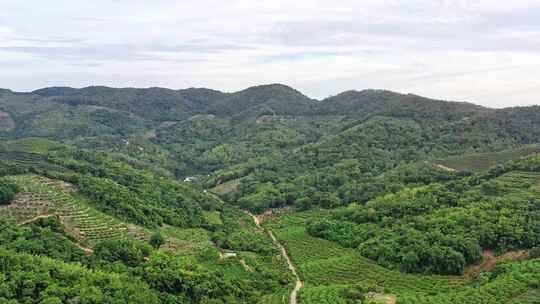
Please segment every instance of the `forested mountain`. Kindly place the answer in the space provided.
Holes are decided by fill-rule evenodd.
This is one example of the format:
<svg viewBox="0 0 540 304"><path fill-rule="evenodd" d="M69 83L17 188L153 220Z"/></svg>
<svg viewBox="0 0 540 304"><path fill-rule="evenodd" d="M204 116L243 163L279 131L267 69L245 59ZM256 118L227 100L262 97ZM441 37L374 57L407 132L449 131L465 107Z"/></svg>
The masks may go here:
<svg viewBox="0 0 540 304"><path fill-rule="evenodd" d="M475 288L481 291L483 303L533 303L538 298L540 229L539 209L540 193L540 106L492 109L463 102L451 102L382 90L348 91L319 101L285 85L271 83L231 93L199 88L177 90L94 87L81 88L53 87L23 93L0 89L0 257L0 303L286 303L295 280L305 283L298 298L304 303L481 303L472 295ZM284 251L299 271L291 274ZM260 227L247 212L259 213Z"/></svg>

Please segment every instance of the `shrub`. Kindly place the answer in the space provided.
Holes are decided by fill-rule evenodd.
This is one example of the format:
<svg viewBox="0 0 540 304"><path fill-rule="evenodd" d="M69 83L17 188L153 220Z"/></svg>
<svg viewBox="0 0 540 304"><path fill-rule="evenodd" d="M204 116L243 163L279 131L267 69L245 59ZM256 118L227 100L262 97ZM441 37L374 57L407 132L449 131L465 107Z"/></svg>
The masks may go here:
<svg viewBox="0 0 540 304"><path fill-rule="evenodd" d="M529 254L530 258L534 259L536 258L540 258L540 247L536 247L532 248L529 252Z"/></svg>
<svg viewBox="0 0 540 304"><path fill-rule="evenodd" d="M162 246L165 242L165 239L161 233L157 232L150 237L149 244L156 249L157 249Z"/></svg>
<svg viewBox="0 0 540 304"><path fill-rule="evenodd" d="M0 205L6 205L11 203L15 196L15 195L19 190L17 186L13 184L6 182L0 182Z"/></svg>

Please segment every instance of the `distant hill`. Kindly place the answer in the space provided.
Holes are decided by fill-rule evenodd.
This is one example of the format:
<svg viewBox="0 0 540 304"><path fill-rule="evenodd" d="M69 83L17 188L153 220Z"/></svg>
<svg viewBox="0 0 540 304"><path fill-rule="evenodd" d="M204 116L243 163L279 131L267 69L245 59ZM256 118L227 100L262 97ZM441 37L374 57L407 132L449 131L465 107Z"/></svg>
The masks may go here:
<svg viewBox="0 0 540 304"><path fill-rule="evenodd" d="M176 172L178 176L209 173L264 156L277 155L307 158L295 152L310 150L309 145L319 146L320 153L313 160L324 158L359 157L350 150L359 149L339 144L345 142L368 145L367 153L383 153L372 149L379 145L373 142L396 136L404 136L406 146L387 146L386 149L401 150L411 161L424 156L442 157L463 153L491 152L540 142L540 107L492 109L464 102L450 102L384 90L349 91L321 100L315 100L290 87L280 84L270 84L251 87L238 92L228 93L202 88L176 90L161 88L115 88L96 86L79 89L64 87L51 87L25 93L2 90L0 96L0 107L6 126L0 130L0 137L8 139L39 137L69 141L83 147L95 147L103 150L126 153L136 158L156 161ZM326 146L338 149L324 156ZM384 124L386 118L397 119L397 123ZM366 134L379 129L379 135Z"/></svg>
<svg viewBox="0 0 540 304"><path fill-rule="evenodd" d="M257 115L300 115L311 114L316 103L316 101L309 98L293 88L279 84L272 84L252 87L239 92L231 94L224 99L219 101L210 108L210 113L223 116L227 116L238 115L244 113L249 113Z"/></svg>
<svg viewBox="0 0 540 304"><path fill-rule="evenodd" d="M66 87L49 87L26 93L15 93L9 90L1 90L5 98L17 98L27 100L45 99L71 106L100 106L132 113L148 119L161 121L172 120L181 120L196 114L211 114L228 117L247 113L255 115L345 115L365 117L371 115L384 115L423 118L439 118L447 120L454 120L482 113L489 113L495 110L464 102L449 102L431 99L411 94L402 94L385 90L348 91L322 100L315 100L290 87L280 84L271 84L252 87L235 93L228 93L202 88L193 88L178 90L159 88L138 89L134 88L113 88L101 86L95 86L78 89Z"/></svg>
<svg viewBox="0 0 540 304"><path fill-rule="evenodd" d="M385 90L364 90L362 91L348 91L326 99L322 100L318 108L318 112L322 114L330 114L353 115L364 117L374 115L383 115L421 119L429 119L456 120L473 115L490 112L494 110L469 103L461 102L450 102L431 99L411 94L402 94Z"/></svg>

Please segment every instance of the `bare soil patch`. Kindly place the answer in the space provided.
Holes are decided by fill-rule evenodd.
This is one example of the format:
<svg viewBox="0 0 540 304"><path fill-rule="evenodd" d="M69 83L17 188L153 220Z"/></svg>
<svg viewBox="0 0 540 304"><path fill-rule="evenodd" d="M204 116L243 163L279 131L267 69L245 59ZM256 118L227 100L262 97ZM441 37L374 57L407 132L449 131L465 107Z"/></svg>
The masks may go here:
<svg viewBox="0 0 540 304"><path fill-rule="evenodd" d="M528 257L528 253L526 250L510 251L496 257L492 250L485 250L483 253L483 260L481 264L470 266L465 270L465 276L469 276L485 271L489 271L495 267L497 263L510 260L513 261L518 261L526 259Z"/></svg>

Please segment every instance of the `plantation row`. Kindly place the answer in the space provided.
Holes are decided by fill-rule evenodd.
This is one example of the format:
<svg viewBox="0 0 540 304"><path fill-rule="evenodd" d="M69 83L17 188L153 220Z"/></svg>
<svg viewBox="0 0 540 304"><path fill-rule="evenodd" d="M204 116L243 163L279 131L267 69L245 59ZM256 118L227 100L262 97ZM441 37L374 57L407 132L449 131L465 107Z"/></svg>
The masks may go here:
<svg viewBox="0 0 540 304"><path fill-rule="evenodd" d="M525 146L525 147L497 152L493 152L472 154L450 157L443 159L435 160L434 162L442 165L462 171L481 171L486 170L495 165L503 163L515 159L540 152L540 146L536 145Z"/></svg>
<svg viewBox="0 0 540 304"><path fill-rule="evenodd" d="M353 303L359 299L371 296L370 300L379 303L416 304L484 303L489 304L501 303L526 304L537 303L540 286L539 260L516 262L510 261L498 264L493 270L471 276L452 276L408 274L384 268L363 257L355 249L342 247L335 242L311 236L306 231L305 226L309 219L332 218L330 211L310 211L285 214L264 224L272 228L278 239L286 246L306 285L300 292L301 303ZM538 187L539 174L521 171L508 173L499 177L501 183L514 183L515 187L520 186L524 191L510 193L519 201L526 201L533 192L526 189L532 184L532 190Z"/></svg>
<svg viewBox="0 0 540 304"><path fill-rule="evenodd" d="M343 297L344 290L347 286L339 285L325 285L321 286L317 286L315 287L307 286L301 291L300 296L300 300L302 304L349 304L350 302Z"/></svg>
<svg viewBox="0 0 540 304"><path fill-rule="evenodd" d="M63 171L66 170L62 167L51 163L47 161L45 157L39 154L31 153L16 151L0 151L0 160L10 162L23 169L36 168L44 169L54 171Z"/></svg>
<svg viewBox="0 0 540 304"><path fill-rule="evenodd" d="M56 204L43 195L36 194L27 192L21 192L15 196L14 201L10 205L4 206L0 206L1 214L7 217L12 217L16 219L20 222L24 222L41 215L52 214L57 207Z"/></svg>
<svg viewBox="0 0 540 304"><path fill-rule="evenodd" d="M518 171L515 171L504 174L496 179L504 184L506 189L527 188L533 185L537 185L540 180L540 172L530 172Z"/></svg>
<svg viewBox="0 0 540 304"><path fill-rule="evenodd" d="M407 295L401 298L398 302L400 304L451 304L455 303L466 304L472 304L481 303L485 304L516 303L522 304L529 303L538 303L537 291L540 287L540 260L535 260L518 263L511 263L503 264L490 273L485 273L479 279L476 285L472 285L457 289L444 294L430 295Z"/></svg>
<svg viewBox="0 0 540 304"><path fill-rule="evenodd" d="M75 191L71 185L64 182L49 179L33 175L20 175L9 178L19 185L21 192L17 195L16 199L11 205L4 207L7 214L17 219L17 221L23 223L37 217L50 216L56 216L61 220L67 233L75 237L80 241L91 245L104 240L124 238L129 234L136 234L137 230L129 230L127 226L119 221L110 216L106 215L86 206L78 197L74 195ZM138 234L138 238L143 237Z"/></svg>
<svg viewBox="0 0 540 304"><path fill-rule="evenodd" d="M360 277L363 284L380 286L390 288L394 291L445 292L463 284L464 280L460 277L430 276L418 276L392 271L378 265L367 259L362 257L354 250L342 247L333 242L309 236L303 227L292 227L276 231L276 235L288 248L293 260L299 269L300 274L308 284L322 285L333 284L358 284Z"/></svg>
<svg viewBox="0 0 540 304"><path fill-rule="evenodd" d="M273 294L268 296L263 299L262 303L267 304L289 304L290 290L286 289L282 289Z"/></svg>

